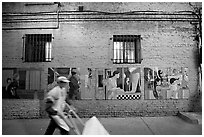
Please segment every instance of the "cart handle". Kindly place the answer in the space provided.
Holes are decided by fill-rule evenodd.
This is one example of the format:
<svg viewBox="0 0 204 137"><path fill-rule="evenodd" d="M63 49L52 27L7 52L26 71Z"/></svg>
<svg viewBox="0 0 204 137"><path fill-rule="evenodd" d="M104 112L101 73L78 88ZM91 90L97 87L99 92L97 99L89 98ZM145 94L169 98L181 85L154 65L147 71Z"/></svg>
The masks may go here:
<svg viewBox="0 0 204 137"><path fill-rule="evenodd" d="M73 113L74 115L83 126L85 125L83 121L81 119L76 113L70 106L70 104L69 106L66 102L66 106L71 110L69 112Z"/></svg>

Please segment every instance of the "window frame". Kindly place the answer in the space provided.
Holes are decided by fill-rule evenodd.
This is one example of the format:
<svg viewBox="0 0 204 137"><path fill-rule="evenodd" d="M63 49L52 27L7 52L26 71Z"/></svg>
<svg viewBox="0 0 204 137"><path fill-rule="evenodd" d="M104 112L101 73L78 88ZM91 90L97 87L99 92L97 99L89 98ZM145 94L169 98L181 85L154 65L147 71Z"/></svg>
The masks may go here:
<svg viewBox="0 0 204 137"><path fill-rule="evenodd" d="M141 56L141 35L113 35L112 41L113 43L112 49L113 47L113 53L112 53L113 55L111 60L113 61L113 64L141 64L142 59ZM134 47L133 51L134 49L133 55L134 53L133 59L127 58L125 57L125 53L128 53L126 52L127 50L130 54L132 49L131 47L131 43L129 43L129 46L127 46L127 42L132 42L133 42L134 46ZM115 54L117 51L114 50L116 50L115 45L116 42L118 42L122 43L122 47L121 49L119 48L118 50L122 50L118 52L120 57L118 58ZM116 58L114 57L116 56ZM134 61L131 61L132 60Z"/></svg>
<svg viewBox="0 0 204 137"><path fill-rule="evenodd" d="M52 41L53 37L52 34L25 34L23 37L23 47L22 60L25 62L31 63L43 62L51 62L53 58L52 57ZM40 51L43 49L43 52ZM33 53L30 55L28 54ZM37 47L38 46L40 47Z"/></svg>

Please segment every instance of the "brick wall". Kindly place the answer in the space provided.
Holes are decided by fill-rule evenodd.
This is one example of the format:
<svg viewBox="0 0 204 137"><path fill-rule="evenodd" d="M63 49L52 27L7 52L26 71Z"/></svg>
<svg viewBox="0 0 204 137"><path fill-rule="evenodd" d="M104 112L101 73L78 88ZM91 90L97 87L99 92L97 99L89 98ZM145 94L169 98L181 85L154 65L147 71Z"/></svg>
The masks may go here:
<svg viewBox="0 0 204 137"><path fill-rule="evenodd" d="M166 116L177 115L178 112L199 111L201 111L201 105L198 101L196 105L192 100L134 100L128 101L109 100L103 101L105 100L82 100L78 101L72 101L73 105L77 108L77 113L81 118L85 117L86 118L93 116L102 117L123 117L146 116ZM44 110L44 104L43 100L3 100L2 103L2 118L4 119L31 118L47 118L47 114Z"/></svg>
<svg viewBox="0 0 204 137"><path fill-rule="evenodd" d="M157 67L161 68L172 67L187 67L189 70L189 79L190 96L189 100L151 100L125 101L89 100L76 101L77 107L79 107L79 114L86 116L96 114L106 115L106 113L111 113L113 116L122 114L126 115L126 111L131 112L131 115L148 115L150 116L155 114L176 114L178 110L181 111L200 110L200 100L197 86L198 82L197 55L197 47L193 36L195 32L194 26L187 21L103 21L86 21L72 22L60 22L60 25L59 29L33 29L9 31L2 31L2 68L42 68L41 83L42 90L46 88L47 84L48 67L76 67L82 70L89 68L107 68L118 67L111 62L112 54L112 41L110 38L114 35L141 35L142 39L141 42L143 62L140 64L141 68L142 96L144 92L144 88L143 67ZM61 3L65 5L60 10L78 10L78 5L84 5L84 10L95 10L113 12L124 12L136 10L163 10L169 12L181 10L193 10L187 3L123 3L118 3ZM26 34L53 34L53 43L52 56L54 59L48 63L26 63L22 61L23 43L22 37ZM32 100L17 100L17 102L10 100L3 100L3 115L10 117L14 111L21 106L25 113L33 114L34 117L38 115L44 115L42 101ZM57 9L56 5L46 8L42 6L25 7L22 2L8 6L8 4L3 5L3 12L20 12L23 8L23 12L40 11L44 10ZM19 23L16 27L50 26L55 26L57 22L47 23ZM37 115L31 109L28 104L33 105L38 106ZM9 106L15 106L12 111L8 110ZM25 115L19 113L18 112L19 117L24 117ZM6 26L11 24L2 24ZM128 65L134 67L135 65ZM62 14L60 17L64 17Z"/></svg>
<svg viewBox="0 0 204 137"><path fill-rule="evenodd" d="M40 116L40 111L39 100L22 99L3 99L2 102L2 119L18 119L35 118L39 118Z"/></svg>

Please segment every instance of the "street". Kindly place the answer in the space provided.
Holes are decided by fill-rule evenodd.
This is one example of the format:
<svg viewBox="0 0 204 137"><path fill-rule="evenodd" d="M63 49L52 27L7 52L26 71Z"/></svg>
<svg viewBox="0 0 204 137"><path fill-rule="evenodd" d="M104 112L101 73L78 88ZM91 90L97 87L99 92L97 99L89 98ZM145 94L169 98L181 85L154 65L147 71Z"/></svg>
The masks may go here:
<svg viewBox="0 0 204 137"><path fill-rule="evenodd" d="M187 122L176 116L170 116L166 117L137 117L115 118L97 118L109 133L111 135L202 135L202 124L192 124ZM43 135L48 125L49 121L49 119L17 119L13 120L2 120L2 134L5 135ZM78 121L75 120L81 132L83 128ZM59 136L59 130L56 130L54 134ZM84 122L88 120L88 118L82 118ZM75 134L72 130L71 133L73 135Z"/></svg>

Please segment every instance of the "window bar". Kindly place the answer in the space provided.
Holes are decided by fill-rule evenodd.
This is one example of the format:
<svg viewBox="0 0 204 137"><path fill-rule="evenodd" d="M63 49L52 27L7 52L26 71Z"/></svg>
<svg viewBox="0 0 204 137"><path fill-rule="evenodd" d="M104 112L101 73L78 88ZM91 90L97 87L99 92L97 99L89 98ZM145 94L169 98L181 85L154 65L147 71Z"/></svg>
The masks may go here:
<svg viewBox="0 0 204 137"><path fill-rule="evenodd" d="M28 44L28 35L26 33L25 38L25 62L29 61L28 60L28 47L29 49Z"/></svg>
<svg viewBox="0 0 204 137"><path fill-rule="evenodd" d="M36 44L35 44L37 49L36 52L36 57L37 61L36 59L37 62L41 61L40 55L41 49L41 35L36 35Z"/></svg>
<svg viewBox="0 0 204 137"><path fill-rule="evenodd" d="M120 34L119 39L122 39L122 41L120 41L120 62L118 63L123 63L123 58L124 60L123 56L124 52L123 54L123 36L121 35Z"/></svg>
<svg viewBox="0 0 204 137"><path fill-rule="evenodd" d="M134 50L135 52L134 45L134 35L132 35L130 46L130 51L131 63L134 63Z"/></svg>
<svg viewBox="0 0 204 137"><path fill-rule="evenodd" d="M128 63L131 63L132 62L131 57L131 38L133 37L129 36L126 43L127 43L127 51Z"/></svg>
<svg viewBox="0 0 204 137"><path fill-rule="evenodd" d="M40 49L41 51L40 47L40 43L41 45L40 41L41 39L41 35L36 35L36 62L40 61L39 54Z"/></svg>
<svg viewBox="0 0 204 137"><path fill-rule="evenodd" d="M22 56L22 60L25 60L25 35L21 38L23 39L23 43Z"/></svg>
<svg viewBox="0 0 204 137"><path fill-rule="evenodd" d="M41 46L41 50L40 61L43 61L41 62L45 61L44 55L45 53L44 48L46 45L46 35L42 34L41 42L43 42L39 45Z"/></svg>
<svg viewBox="0 0 204 137"><path fill-rule="evenodd" d="M113 60L114 64L117 58L117 41L116 43L113 39Z"/></svg>
<svg viewBox="0 0 204 137"><path fill-rule="evenodd" d="M35 35L31 35L33 36L32 39L32 46L33 52L30 54L34 55L32 56L32 60L31 61L35 62L35 59L36 55L35 57L36 53L36 45L35 47L36 42L35 44L36 39L36 35L34 34Z"/></svg>
<svg viewBox="0 0 204 137"><path fill-rule="evenodd" d="M30 51L32 47L31 48L32 45L31 40L29 35L27 35L26 38L27 45L26 46L26 52L27 50L26 55L26 59L27 57L26 61L29 62L31 58L32 55L31 55Z"/></svg>
<svg viewBox="0 0 204 137"><path fill-rule="evenodd" d="M131 47L132 35L130 35L128 39L128 43L127 41L128 45L127 43L128 47L128 62L131 63L132 63L131 50L132 50Z"/></svg>
<svg viewBox="0 0 204 137"><path fill-rule="evenodd" d="M30 53L31 51L30 55L31 53L31 57L30 61L33 61L34 59L34 52L35 54L34 45L34 35L32 35L30 36L31 42L31 49Z"/></svg>
<svg viewBox="0 0 204 137"><path fill-rule="evenodd" d="M119 55L120 55L119 52L120 46L117 40L117 36L115 36L115 40L116 46L117 47L116 50L116 56L115 63L118 63Z"/></svg>
<svg viewBox="0 0 204 137"><path fill-rule="evenodd" d="M37 44L36 43L37 47L37 61L41 61L40 54L41 56L40 52L41 54L41 46L42 42L41 39L41 35L37 35L37 42L36 40Z"/></svg>
<svg viewBox="0 0 204 137"><path fill-rule="evenodd" d="M49 39L50 39L49 35L49 34L45 36L47 36L45 42L44 40L45 46L45 61L49 61L49 42L50 44Z"/></svg>
<svg viewBox="0 0 204 137"><path fill-rule="evenodd" d="M33 55L32 48L33 48L32 44L33 38L32 40L32 35L28 35L28 46L29 44L28 50L27 57L28 55L28 60L29 62L32 61L32 53Z"/></svg>
<svg viewBox="0 0 204 137"><path fill-rule="evenodd" d="M34 58L34 62L37 62L38 60L38 51L39 47L38 38L39 35L35 34L34 39L35 40L34 43L34 49L35 47L34 52L35 50L34 54L35 52Z"/></svg>
<svg viewBox="0 0 204 137"><path fill-rule="evenodd" d="M36 42L35 40L36 45L35 43L36 50L35 59L37 63L39 60L38 56L40 48L39 43L40 45L39 41L40 43L40 38L41 36L40 35L36 35L36 40L35 38Z"/></svg>
<svg viewBox="0 0 204 137"><path fill-rule="evenodd" d="M42 61L47 61L47 54L46 56L47 49L46 51L47 46L48 38L47 34L43 34L42 40L43 44L41 45L42 47L41 46L42 54L41 55Z"/></svg>
<svg viewBox="0 0 204 137"><path fill-rule="evenodd" d="M131 37L129 36L127 36L125 44L126 44L126 57L127 63L130 63L130 61L129 54L130 56L129 51L129 42Z"/></svg>
<svg viewBox="0 0 204 137"><path fill-rule="evenodd" d="M41 60L42 62L46 61L46 44L48 40L47 35L48 34L42 34L42 42L41 49L42 53L41 56Z"/></svg>
<svg viewBox="0 0 204 137"><path fill-rule="evenodd" d="M41 56L41 61L44 62L42 61L47 61L46 52L46 48L48 39L47 34L43 34L42 37L43 35L42 39L42 43L43 43L41 46L42 53Z"/></svg>
<svg viewBox="0 0 204 137"><path fill-rule="evenodd" d="M118 63L119 63L120 53L120 43L117 41L116 40L117 46L117 51L116 49L117 54L115 62Z"/></svg>
<svg viewBox="0 0 204 137"><path fill-rule="evenodd" d="M45 43L45 61L49 61L49 45L50 41L49 43L50 38L48 33Z"/></svg>
<svg viewBox="0 0 204 137"><path fill-rule="evenodd" d="M126 63L126 43L125 38L126 38L123 34L122 36L123 38L122 39L123 43L122 41L123 45L123 62Z"/></svg>
<svg viewBox="0 0 204 137"><path fill-rule="evenodd" d="M52 48L52 34L50 34L50 42L47 44L49 45L48 48L48 56L49 60L47 61L51 61L51 57L52 53L51 55L52 50L51 52Z"/></svg>
<svg viewBox="0 0 204 137"><path fill-rule="evenodd" d="M48 34L48 41L46 42L47 44L46 43L47 47L45 53L46 51L47 55L46 59L47 57L46 61L51 61L51 47L52 35L50 34Z"/></svg>
<svg viewBox="0 0 204 137"><path fill-rule="evenodd" d="M48 35L47 34L43 34L43 39L42 40L43 44L41 45L42 47L41 46L42 52L42 57L41 55L42 61L47 61L47 47L48 39Z"/></svg>
<svg viewBox="0 0 204 137"><path fill-rule="evenodd" d="M140 63L140 48L141 50L140 45L140 36L137 36L136 41L135 45L136 44L135 48L136 46L136 51L135 49L136 53L136 57L135 55L136 59L136 63Z"/></svg>
<svg viewBox="0 0 204 137"><path fill-rule="evenodd" d="M131 44L130 46L131 40L131 36L128 36L126 44L127 46L127 59L128 61L126 62L131 63Z"/></svg>
<svg viewBox="0 0 204 137"><path fill-rule="evenodd" d="M51 61L51 57L52 53L51 55L52 49L52 43L50 41L48 49L48 53L49 61Z"/></svg>

